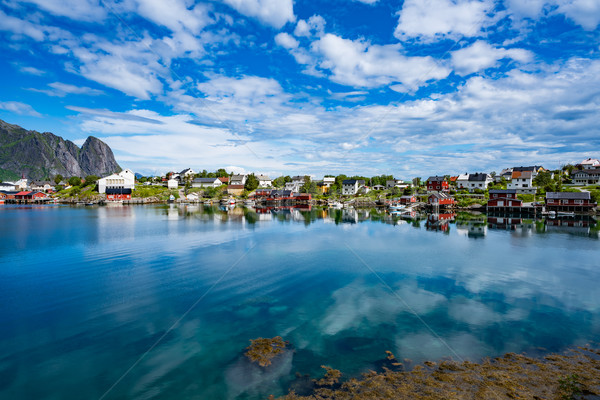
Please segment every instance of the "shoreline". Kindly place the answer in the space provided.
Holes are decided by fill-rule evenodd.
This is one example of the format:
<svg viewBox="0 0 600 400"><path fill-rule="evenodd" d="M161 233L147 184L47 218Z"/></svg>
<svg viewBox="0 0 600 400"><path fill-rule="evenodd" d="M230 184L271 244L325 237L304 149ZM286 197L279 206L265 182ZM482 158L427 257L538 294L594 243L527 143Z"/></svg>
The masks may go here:
<svg viewBox="0 0 600 400"><path fill-rule="evenodd" d="M575 347L560 354L552 353L539 357L528 356L523 354L509 353L499 357L484 359L480 362L439 360L438 362L426 361L407 371L391 352L387 352L387 365L383 365L380 372L371 371L358 378L350 378L342 383L338 380L344 373L324 366L325 374L320 380L300 376L290 385L289 394L276 398L280 400L370 399L516 399L591 399L600 397L600 350L587 347ZM274 400L274 396L268 398Z"/></svg>

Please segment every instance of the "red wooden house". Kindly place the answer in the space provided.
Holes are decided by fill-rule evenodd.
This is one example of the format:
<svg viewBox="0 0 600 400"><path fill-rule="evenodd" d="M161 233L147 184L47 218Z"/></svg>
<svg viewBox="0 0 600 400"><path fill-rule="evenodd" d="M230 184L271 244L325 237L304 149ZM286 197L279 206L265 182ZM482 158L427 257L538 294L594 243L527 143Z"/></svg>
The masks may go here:
<svg viewBox="0 0 600 400"><path fill-rule="evenodd" d="M428 178L427 183L427 190L430 191L448 191L449 189L449 185L448 183L443 176L432 176Z"/></svg>
<svg viewBox="0 0 600 400"><path fill-rule="evenodd" d="M399 202L400 200L400 204L412 204L417 202L416 196L412 195L404 195L406 196L401 196Z"/></svg>
<svg viewBox="0 0 600 400"><path fill-rule="evenodd" d="M439 193L432 193L428 198L428 204L434 206L451 206L455 204L455 199L445 193L441 192Z"/></svg>
<svg viewBox="0 0 600 400"><path fill-rule="evenodd" d="M38 191L22 191L15 194L14 197L17 200L36 200L40 199L47 198L47 196L44 192Z"/></svg>
<svg viewBox="0 0 600 400"><path fill-rule="evenodd" d="M130 200L131 198L132 189L128 188L106 188L106 200L109 201L115 201Z"/></svg>
<svg viewBox="0 0 600 400"><path fill-rule="evenodd" d="M487 205L488 211L493 211L510 212L522 210L523 202L517 198L517 189L508 189L506 190L489 190L489 199Z"/></svg>
<svg viewBox="0 0 600 400"><path fill-rule="evenodd" d="M573 212L577 211L582 212L587 212L597 205L591 201L591 197L589 192L546 192L546 209L550 211L562 211Z"/></svg>

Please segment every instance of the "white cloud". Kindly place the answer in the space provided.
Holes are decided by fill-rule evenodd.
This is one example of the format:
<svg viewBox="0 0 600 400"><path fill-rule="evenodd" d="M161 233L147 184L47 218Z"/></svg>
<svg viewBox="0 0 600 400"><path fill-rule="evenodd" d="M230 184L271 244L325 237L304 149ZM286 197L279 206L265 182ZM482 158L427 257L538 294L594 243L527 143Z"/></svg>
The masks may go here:
<svg viewBox="0 0 600 400"><path fill-rule="evenodd" d="M263 23L278 29L282 27L289 22L294 22L296 18L293 11L293 0L222 0L245 16L256 18Z"/></svg>
<svg viewBox="0 0 600 400"><path fill-rule="evenodd" d="M20 68L20 71L28 74L40 76L46 74L46 71L41 70L33 67L29 67L25 66Z"/></svg>
<svg viewBox="0 0 600 400"><path fill-rule="evenodd" d="M354 0L352 1L363 2L361 3L372 5L378 2L380 0Z"/></svg>
<svg viewBox="0 0 600 400"><path fill-rule="evenodd" d="M443 79L449 74L448 68L438 65L432 57L408 57L401 54L401 45L371 45L366 42L346 39L330 34L326 34L312 45L313 50L322 57L319 67L332 73L329 79L341 84L357 87L376 87L396 83L401 83L410 88L415 89L430 79Z"/></svg>
<svg viewBox="0 0 600 400"><path fill-rule="evenodd" d="M538 20L546 16L561 14L575 23L590 31L596 29L600 22L600 3L596 0L508 0L506 4L507 9L514 19L518 21L524 18L529 18L534 20Z"/></svg>
<svg viewBox="0 0 600 400"><path fill-rule="evenodd" d="M281 87L277 80L253 76L248 76L240 78L233 78L222 76L217 76L206 82L198 84L198 89L209 96L209 98L217 101L226 100L233 100L245 103L251 102L252 103L264 102L268 99L284 93Z"/></svg>
<svg viewBox="0 0 600 400"><path fill-rule="evenodd" d="M600 23L600 2L596 0L561 0L559 3L558 12L564 13L566 17L572 20L576 23L580 25L585 29L590 31L596 29Z"/></svg>
<svg viewBox="0 0 600 400"><path fill-rule="evenodd" d="M137 10L143 17L147 18L158 25L164 26L175 32L182 30L186 30L196 35L199 34L202 29L213 21L209 16L207 6L200 4L188 9L188 2L181 0L137 0Z"/></svg>
<svg viewBox="0 0 600 400"><path fill-rule="evenodd" d="M29 105L24 103L12 101L7 101L5 102L0 102L0 110L9 111L21 115L25 115L37 117L41 117L43 116Z"/></svg>
<svg viewBox="0 0 600 400"><path fill-rule="evenodd" d="M294 35L297 36L311 37L312 36L320 36L323 34L326 22L322 16L318 15L313 15L307 20L299 20L294 31Z"/></svg>
<svg viewBox="0 0 600 400"><path fill-rule="evenodd" d="M299 46L299 42L292 36L287 33L283 32L281 32L275 36L275 41L278 45L283 47L287 49L294 49L298 47Z"/></svg>
<svg viewBox="0 0 600 400"><path fill-rule="evenodd" d="M31 88L27 90L29 90L44 93L51 96L64 97L68 94L74 94L96 96L104 94L102 91L83 86L77 86L63 83L59 82L54 82L47 85L53 89L41 89Z"/></svg>
<svg viewBox="0 0 600 400"><path fill-rule="evenodd" d="M489 21L485 13L493 8L493 3L489 0L480 1L476 0L406 0L400 13L399 22L393 35L402 41L408 38L419 38L425 41L429 41L446 36L455 37L465 36L470 37L479 35L483 26Z"/></svg>
<svg viewBox="0 0 600 400"><path fill-rule="evenodd" d="M99 0L22 0L25 2L32 3L44 10L58 16L63 16L75 20L91 22L101 22L107 15L106 11L101 5Z"/></svg>
<svg viewBox="0 0 600 400"><path fill-rule="evenodd" d="M522 63L530 62L533 58L533 54L527 50L519 49L512 49L496 48L484 41L479 40L468 47L452 52L452 63L457 73L461 75L465 75L496 66L499 60L505 58L509 58Z"/></svg>

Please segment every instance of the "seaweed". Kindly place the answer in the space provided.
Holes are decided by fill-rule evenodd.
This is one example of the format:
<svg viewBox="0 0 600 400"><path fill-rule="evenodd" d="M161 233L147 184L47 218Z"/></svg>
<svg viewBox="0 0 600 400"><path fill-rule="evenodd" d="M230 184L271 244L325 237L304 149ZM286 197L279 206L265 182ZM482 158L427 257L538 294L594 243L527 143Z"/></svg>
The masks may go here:
<svg viewBox="0 0 600 400"><path fill-rule="evenodd" d="M282 336L277 336L273 338L259 338L250 340L251 345L246 348L245 356L252 362L257 362L259 366L264 367L271 365L272 359L276 356L284 351L289 342L283 340Z"/></svg>

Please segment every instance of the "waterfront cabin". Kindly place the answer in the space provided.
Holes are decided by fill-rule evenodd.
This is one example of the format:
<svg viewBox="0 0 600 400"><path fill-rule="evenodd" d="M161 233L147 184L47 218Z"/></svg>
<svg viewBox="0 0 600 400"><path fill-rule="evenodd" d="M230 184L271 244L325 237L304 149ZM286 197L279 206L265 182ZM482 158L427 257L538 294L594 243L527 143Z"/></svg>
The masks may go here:
<svg viewBox="0 0 600 400"><path fill-rule="evenodd" d="M106 199L108 201L116 201L131 200L132 188L111 187L105 189Z"/></svg>
<svg viewBox="0 0 600 400"><path fill-rule="evenodd" d="M47 198L47 196L44 192L38 191L20 191L22 192L17 192L14 196L15 200L30 200L28 201L43 199Z"/></svg>
<svg viewBox="0 0 600 400"><path fill-rule="evenodd" d="M546 209L549 211L578 212L590 212L597 204L591 201L591 197L589 192L546 192Z"/></svg>
<svg viewBox="0 0 600 400"><path fill-rule="evenodd" d="M443 176L432 176L428 178L427 183L427 190L430 191L448 191L449 189L449 185L448 183Z"/></svg>
<svg viewBox="0 0 600 400"><path fill-rule="evenodd" d="M454 198L443 192L436 192L431 194L428 198L428 204L435 207L449 207L454 206L455 202Z"/></svg>
<svg viewBox="0 0 600 400"><path fill-rule="evenodd" d="M413 204L417 202L416 196L412 195L403 195L405 196L401 196L399 200L400 204L406 205L409 204Z"/></svg>
<svg viewBox="0 0 600 400"><path fill-rule="evenodd" d="M518 212L522 210L523 204L522 200L517 198L517 189L508 189L504 190L489 190L489 199L487 205L487 210L491 212L500 212L504 213L511 212Z"/></svg>
<svg viewBox="0 0 600 400"><path fill-rule="evenodd" d="M135 176L133 172L129 169L125 169L117 174L113 174L98 180L98 192L102 194L106 193L106 189L129 189L133 190L135 186Z"/></svg>

